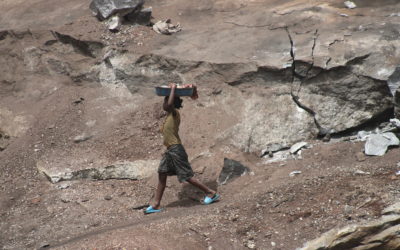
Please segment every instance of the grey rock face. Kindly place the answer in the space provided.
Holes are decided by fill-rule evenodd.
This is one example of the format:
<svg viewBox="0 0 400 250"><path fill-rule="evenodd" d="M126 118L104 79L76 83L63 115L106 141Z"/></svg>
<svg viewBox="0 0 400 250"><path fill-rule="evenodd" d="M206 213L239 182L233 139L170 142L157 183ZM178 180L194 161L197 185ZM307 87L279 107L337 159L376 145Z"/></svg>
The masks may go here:
<svg viewBox="0 0 400 250"><path fill-rule="evenodd" d="M301 248L297 250L325 250L344 249L365 250L380 249L385 250L400 249L400 243L399 237L400 227L399 202L384 210L384 216L377 220L363 225L352 225L339 229L333 229L324 234L320 237L307 243Z"/></svg>
<svg viewBox="0 0 400 250"><path fill-rule="evenodd" d="M226 158L224 160L224 166L219 176L218 181L219 185L223 185L230 181L231 181L245 174L249 171L249 169L240 163L240 162Z"/></svg>
<svg viewBox="0 0 400 250"><path fill-rule="evenodd" d="M93 0L90 5L90 9L91 9L94 15L95 15L101 20L107 19L109 17L117 13L123 13L122 16L123 16L129 13L142 6L144 2L144 0Z"/></svg>

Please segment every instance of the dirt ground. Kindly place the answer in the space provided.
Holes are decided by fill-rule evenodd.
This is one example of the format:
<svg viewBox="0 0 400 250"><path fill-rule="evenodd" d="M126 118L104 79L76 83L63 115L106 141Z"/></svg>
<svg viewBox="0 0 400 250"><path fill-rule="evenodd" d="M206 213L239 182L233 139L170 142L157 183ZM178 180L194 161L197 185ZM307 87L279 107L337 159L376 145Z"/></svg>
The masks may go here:
<svg viewBox="0 0 400 250"><path fill-rule="evenodd" d="M52 91L38 73L36 85L14 85L6 80L0 81L0 105L18 113L29 114L30 123L23 135L11 137L8 147L0 153L0 249L35 249L42 248L67 249L293 249L333 228L379 218L382 210L399 199L400 176L394 174L399 170L400 148L391 148L383 157L369 157L362 155L364 143L339 140L326 143L319 140L308 141L312 148L302 150L301 156L277 162L268 162L269 158L261 158L255 154L246 153L223 142L213 141L217 126L216 117L208 116L202 98L219 98L209 96L210 89L202 91L198 101L185 100L182 116L181 136L198 179L218 191L222 197L220 201L208 206L201 205L202 194L187 184L180 184L175 177L169 178L163 202L164 212L144 216L142 211L152 198L157 182L156 174L144 180L67 181L51 184L35 165L44 155L55 154L62 160L64 155L75 154L77 158L89 155L109 161L147 159L160 159L163 149L159 127L164 117L160 110L161 100L141 90L123 103L100 86L85 82L77 84L61 77L54 80L58 88ZM52 22L40 20L39 25L45 30L55 29L88 40L100 40L108 45L142 53L154 48L155 33L148 27L124 27L119 34L109 33L105 27L79 8L83 3L67 1L78 9L64 18L58 19L56 13ZM250 173L219 187L216 181L223 166L224 158L235 159L250 168ZM85 129L85 121L96 120L96 136L84 143L75 143L70 139ZM114 114L110 123L101 109L113 105L121 109ZM8 25L11 29L26 28L27 16L24 23L2 22L2 30ZM16 11L12 1L2 1L0 5L6 7L0 13ZM2 54L13 49L15 44L2 40ZM185 119L185 114L192 114L201 110L204 116ZM45 1L31 1L47 9L50 5ZM130 109L126 103L140 103L140 109ZM155 13L155 18L165 18L166 12ZM302 171L298 175L290 176L291 171ZM156 46L169 39L161 37ZM39 91L39 95L32 95L34 89ZM104 105L96 108L101 101ZM228 119L221 124L232 122ZM33 79L31 74L26 79Z"/></svg>

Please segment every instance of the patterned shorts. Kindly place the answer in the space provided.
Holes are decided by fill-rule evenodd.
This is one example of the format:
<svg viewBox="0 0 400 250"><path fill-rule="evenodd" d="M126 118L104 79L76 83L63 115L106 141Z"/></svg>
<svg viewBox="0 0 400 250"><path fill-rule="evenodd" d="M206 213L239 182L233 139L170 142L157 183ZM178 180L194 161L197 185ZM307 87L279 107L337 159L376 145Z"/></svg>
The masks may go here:
<svg viewBox="0 0 400 250"><path fill-rule="evenodd" d="M158 169L158 173L170 175L177 175L178 181L180 182L184 182L193 177L194 173L188 160L188 156L184 148L181 144L176 144L169 147L165 153L164 153L162 158Z"/></svg>

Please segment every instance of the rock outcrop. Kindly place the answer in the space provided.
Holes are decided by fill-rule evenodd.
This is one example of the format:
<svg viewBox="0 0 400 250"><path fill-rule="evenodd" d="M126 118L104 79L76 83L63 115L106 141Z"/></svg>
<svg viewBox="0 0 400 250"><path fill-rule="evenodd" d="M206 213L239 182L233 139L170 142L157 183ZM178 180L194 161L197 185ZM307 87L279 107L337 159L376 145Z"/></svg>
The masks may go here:
<svg viewBox="0 0 400 250"><path fill-rule="evenodd" d="M141 160L133 162L123 162L111 164L104 167L92 167L77 169L75 170L67 168L57 168L48 164L44 162L38 162L37 166L39 171L41 171L52 183L56 183L61 181L65 181L83 179L101 180L114 179L124 179L139 180L150 177L151 175L155 173L158 166L159 161L150 161L152 160L144 161Z"/></svg>
<svg viewBox="0 0 400 250"><path fill-rule="evenodd" d="M399 211L400 203L396 203L383 211L383 216L378 220L369 223L358 225L352 225L339 229L334 229L324 234L319 238L304 244L306 245L298 250L333 250L344 249L365 250L380 249L385 250L400 249L400 215Z"/></svg>

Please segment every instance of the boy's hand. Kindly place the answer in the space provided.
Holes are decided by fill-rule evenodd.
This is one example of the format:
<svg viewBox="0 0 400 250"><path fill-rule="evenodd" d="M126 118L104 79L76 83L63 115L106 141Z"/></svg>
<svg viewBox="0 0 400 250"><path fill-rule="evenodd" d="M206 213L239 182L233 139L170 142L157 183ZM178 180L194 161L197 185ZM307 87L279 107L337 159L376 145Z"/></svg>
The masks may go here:
<svg viewBox="0 0 400 250"><path fill-rule="evenodd" d="M176 88L176 84L174 83L170 83L169 85L171 89L175 89Z"/></svg>

